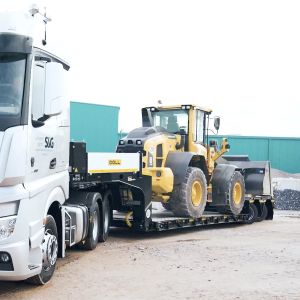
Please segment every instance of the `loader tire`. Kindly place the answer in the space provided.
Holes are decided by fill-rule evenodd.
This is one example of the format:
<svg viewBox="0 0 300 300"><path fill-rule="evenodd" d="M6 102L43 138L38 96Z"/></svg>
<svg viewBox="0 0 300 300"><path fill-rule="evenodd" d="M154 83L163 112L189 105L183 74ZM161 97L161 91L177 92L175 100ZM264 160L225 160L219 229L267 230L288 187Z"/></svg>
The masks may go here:
<svg viewBox="0 0 300 300"><path fill-rule="evenodd" d="M249 212L248 219L244 222L247 224L251 224L255 222L257 220L258 212L256 205L252 203L250 203L249 206Z"/></svg>
<svg viewBox="0 0 300 300"><path fill-rule="evenodd" d="M241 212L244 206L245 198L245 185L244 178L240 172L236 171L235 171L230 179L228 183L227 197L227 205L217 207L218 212L223 213L231 212L234 215L239 215Z"/></svg>
<svg viewBox="0 0 300 300"><path fill-rule="evenodd" d="M207 184L205 176L201 169L192 167L188 167L185 177L184 182L180 183L181 184L175 186L170 200L170 204L171 210L176 216L191 217L196 218L200 217L203 213L206 205L207 197Z"/></svg>

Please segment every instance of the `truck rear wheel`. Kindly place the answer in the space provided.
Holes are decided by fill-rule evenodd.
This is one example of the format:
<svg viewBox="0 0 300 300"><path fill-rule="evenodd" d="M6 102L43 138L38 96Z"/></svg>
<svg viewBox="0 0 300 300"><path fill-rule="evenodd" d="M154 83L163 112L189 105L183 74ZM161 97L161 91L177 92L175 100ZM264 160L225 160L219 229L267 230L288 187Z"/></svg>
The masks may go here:
<svg viewBox="0 0 300 300"><path fill-rule="evenodd" d="M99 242L104 242L107 240L109 232L110 226L111 217L110 206L110 200L112 196L111 192L109 191L107 191L104 195L102 204L102 208L100 220L101 220L99 238L98 237Z"/></svg>
<svg viewBox="0 0 300 300"><path fill-rule="evenodd" d="M42 254L43 256L41 273L27 280L30 283L37 285L44 285L50 280L53 275L55 268L57 259L58 251L58 236L56 223L52 215L47 215L46 219L45 230L44 236L42 244Z"/></svg>
<svg viewBox="0 0 300 300"><path fill-rule="evenodd" d="M172 212L177 216L184 216L196 218L200 217L203 213L206 205L207 197L207 185L205 176L201 169L192 167L188 167L184 181L184 182L174 187L174 189L170 201L169 201Z"/></svg>
<svg viewBox="0 0 300 300"><path fill-rule="evenodd" d="M98 203L95 201L89 208L89 225L87 237L79 244L79 247L86 250L92 250L96 248L98 242L99 236L99 227L100 215Z"/></svg>

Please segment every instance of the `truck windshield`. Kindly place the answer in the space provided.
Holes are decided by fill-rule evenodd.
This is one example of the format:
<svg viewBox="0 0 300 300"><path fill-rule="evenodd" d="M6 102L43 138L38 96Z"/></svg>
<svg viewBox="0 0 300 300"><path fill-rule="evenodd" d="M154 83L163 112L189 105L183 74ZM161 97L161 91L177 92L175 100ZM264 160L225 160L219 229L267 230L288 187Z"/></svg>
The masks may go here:
<svg viewBox="0 0 300 300"><path fill-rule="evenodd" d="M15 118L21 116L21 112L23 95L25 74L26 61L26 57L24 54L0 53L0 118L5 117L11 116Z"/></svg>
<svg viewBox="0 0 300 300"><path fill-rule="evenodd" d="M154 126L160 126L165 128L168 132L172 133L176 133L187 134L188 132L188 111L184 110L163 110L159 111L151 112L153 118Z"/></svg>

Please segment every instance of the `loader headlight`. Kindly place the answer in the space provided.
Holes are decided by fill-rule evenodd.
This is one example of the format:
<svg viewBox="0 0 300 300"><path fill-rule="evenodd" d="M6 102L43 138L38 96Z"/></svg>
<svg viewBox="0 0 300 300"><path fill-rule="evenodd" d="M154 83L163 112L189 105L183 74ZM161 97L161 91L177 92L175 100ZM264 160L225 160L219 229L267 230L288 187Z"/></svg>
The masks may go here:
<svg viewBox="0 0 300 300"><path fill-rule="evenodd" d="M17 218L17 216L9 216L11 217L6 217L0 218L0 241L5 239L9 237L13 233L15 226Z"/></svg>
<svg viewBox="0 0 300 300"><path fill-rule="evenodd" d="M142 145L142 141L140 140L136 140L136 144L138 145Z"/></svg>
<svg viewBox="0 0 300 300"><path fill-rule="evenodd" d="M124 145L125 143L125 141L124 140L120 140L119 143L119 145Z"/></svg>

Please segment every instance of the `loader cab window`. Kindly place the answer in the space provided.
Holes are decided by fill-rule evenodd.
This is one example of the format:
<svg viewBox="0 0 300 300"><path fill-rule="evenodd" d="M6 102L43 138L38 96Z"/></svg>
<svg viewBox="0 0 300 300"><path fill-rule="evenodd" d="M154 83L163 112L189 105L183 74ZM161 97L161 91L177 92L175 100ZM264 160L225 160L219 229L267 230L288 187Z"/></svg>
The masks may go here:
<svg viewBox="0 0 300 300"><path fill-rule="evenodd" d="M185 110L160 110L162 111L158 111L152 112L153 122L154 122L154 126L159 126L165 128L168 132L176 134L187 134L188 132L188 112Z"/></svg>
<svg viewBox="0 0 300 300"><path fill-rule="evenodd" d="M205 113L202 111L198 109L195 112L196 115L196 119L194 131L194 141L197 143L204 143L205 125Z"/></svg>

